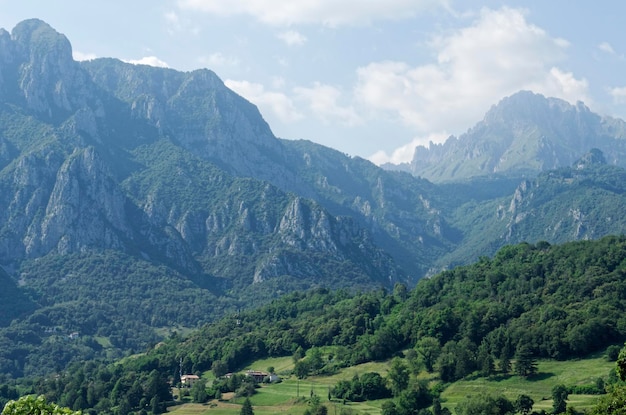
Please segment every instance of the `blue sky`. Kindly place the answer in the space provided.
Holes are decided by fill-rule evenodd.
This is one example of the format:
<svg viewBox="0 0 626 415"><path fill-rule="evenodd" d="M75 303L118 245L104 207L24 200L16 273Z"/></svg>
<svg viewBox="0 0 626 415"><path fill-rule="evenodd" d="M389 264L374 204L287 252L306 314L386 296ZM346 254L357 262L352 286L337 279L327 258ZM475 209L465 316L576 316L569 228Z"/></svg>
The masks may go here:
<svg viewBox="0 0 626 415"><path fill-rule="evenodd" d="M626 2L614 1L579 2L560 0L525 1L423 0L128 0L34 0L30 1L0 0L0 27L10 31L21 20L34 17L44 20L70 39L76 60L108 57L188 71L206 67L216 72L230 88L257 105L278 138L306 139L380 163L409 161L415 146L444 141L450 134L460 135L481 119L486 111L504 97L525 89L575 102L581 100L597 113L626 119L626 31L623 24Z"/></svg>

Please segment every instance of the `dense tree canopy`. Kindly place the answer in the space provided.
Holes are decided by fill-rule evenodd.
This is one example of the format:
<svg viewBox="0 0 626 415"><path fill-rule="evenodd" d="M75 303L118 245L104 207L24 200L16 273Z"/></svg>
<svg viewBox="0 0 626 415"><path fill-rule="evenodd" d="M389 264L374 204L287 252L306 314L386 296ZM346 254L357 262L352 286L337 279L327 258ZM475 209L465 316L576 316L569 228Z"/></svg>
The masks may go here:
<svg viewBox="0 0 626 415"><path fill-rule="evenodd" d="M503 248L492 259L484 258L470 266L456 268L420 282L415 289L406 294L397 286L392 294L384 290L355 293L345 290L331 291L323 288L285 295L262 307L232 315L204 326L186 338L174 334L146 353L114 366L96 363L74 365L57 378L40 380L34 384L34 390L74 410L98 409L127 407L133 410L149 404L155 396L160 403L167 400L164 385L175 380L182 364L183 371L193 374L213 370L220 374L241 369L252 360L274 356L293 356L302 375L333 373L339 368L368 361L391 358L402 350L411 349L406 359L398 359L384 384L379 377L367 374L335 387L335 396L357 400L385 396L394 390L396 411L416 396L414 385L406 385L404 374L414 373L420 365L437 373L440 380L450 382L476 372L484 376L494 373L510 373L512 360L515 372L524 377L534 374L534 360L541 357L563 359L580 356L626 339L626 237L608 237L601 240L570 243L559 246L522 244ZM208 397L242 388L242 380L235 376L207 391ZM322 346L332 346L332 353L322 352Z"/></svg>

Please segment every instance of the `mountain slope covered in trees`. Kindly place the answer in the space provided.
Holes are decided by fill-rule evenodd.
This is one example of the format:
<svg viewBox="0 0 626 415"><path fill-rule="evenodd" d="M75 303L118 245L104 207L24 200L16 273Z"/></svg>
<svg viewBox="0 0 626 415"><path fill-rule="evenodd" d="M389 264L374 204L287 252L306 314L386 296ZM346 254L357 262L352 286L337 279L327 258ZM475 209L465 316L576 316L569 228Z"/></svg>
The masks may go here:
<svg viewBox="0 0 626 415"><path fill-rule="evenodd" d="M563 360L581 357L626 340L624 309L626 305L626 237L607 237L597 241L585 241L554 245L545 243L512 245L502 249L493 257L422 280L411 292L399 283L392 292L376 291L358 294L322 289L286 295L264 306L208 324L188 337L172 336L144 355L126 360L119 365L76 364L62 378L38 382L34 390L75 409L87 409L94 404L101 412L121 406L132 409L154 398L159 383L176 382L181 363L184 372L199 373L212 369L217 373L241 370L251 360L271 356L293 356L296 361L294 371L297 376L319 373L334 373L338 368L369 361L389 359L403 350L409 350L397 364L433 372L442 385L471 375L512 374L527 376L532 372L532 360L541 357ZM530 372L522 372L521 359L529 359ZM416 384L412 393L436 393L419 391L424 385Z"/></svg>

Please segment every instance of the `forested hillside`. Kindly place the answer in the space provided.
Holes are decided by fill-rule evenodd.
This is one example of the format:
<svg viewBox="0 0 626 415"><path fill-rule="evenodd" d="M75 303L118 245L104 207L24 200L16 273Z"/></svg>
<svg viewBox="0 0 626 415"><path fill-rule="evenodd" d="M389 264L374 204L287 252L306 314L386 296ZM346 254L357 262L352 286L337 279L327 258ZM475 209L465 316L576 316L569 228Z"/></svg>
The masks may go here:
<svg viewBox="0 0 626 415"><path fill-rule="evenodd" d="M145 354L112 366L95 362L75 364L60 376L33 384L33 390L74 409L87 409L95 405L100 412L118 408L139 408L141 402L166 399L166 393L156 392L168 382L177 383L181 367L184 373L200 373L211 369L218 374L240 370L253 359L271 356L292 356L296 360L295 375L302 376L318 373L332 373L339 368L363 362L391 358L404 349L406 357L399 360L406 366L435 373L442 386L475 373L481 376L513 372L520 376L533 375L533 359L541 357L557 359L577 358L626 340L626 236L610 236L597 241L585 241L554 245L546 243L513 245L503 248L492 258L483 257L476 263L444 272L421 281L413 291L398 283L392 293L381 290L355 294L324 289L286 295L260 308L241 312L205 326L187 337L174 334ZM216 387L228 390L228 385Z"/></svg>
<svg viewBox="0 0 626 415"><path fill-rule="evenodd" d="M593 148L570 166L543 172L534 178L519 179L515 182L506 178L479 179L459 184L449 184L443 187L455 192L460 202L449 222L465 236L463 243L454 251L440 257L437 261L442 267L476 261L481 251L483 256L492 255L504 244L514 244L526 241L548 241L558 243L580 239L595 239L625 229L626 222L622 213L626 202L626 169L607 164L604 153ZM488 197L485 192L509 189L505 197L492 192Z"/></svg>

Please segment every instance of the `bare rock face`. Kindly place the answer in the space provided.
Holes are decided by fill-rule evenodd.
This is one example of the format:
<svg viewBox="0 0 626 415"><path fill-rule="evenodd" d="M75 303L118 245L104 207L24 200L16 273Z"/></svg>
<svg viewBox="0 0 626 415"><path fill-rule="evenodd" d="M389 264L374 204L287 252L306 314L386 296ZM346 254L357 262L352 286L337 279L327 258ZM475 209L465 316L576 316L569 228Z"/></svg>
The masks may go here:
<svg viewBox="0 0 626 415"><path fill-rule="evenodd" d="M459 180L492 174L525 174L535 175L543 171L569 166L591 148L598 148L605 154L607 163L625 167L626 153L626 122L608 117L602 117L592 112L581 101L573 105L559 99L546 97L527 91L521 91L495 104L480 122L459 137L452 136L442 144L432 144L427 148L419 145L415 150L414 157L410 164L401 167L405 170L435 182Z"/></svg>
<svg viewBox="0 0 626 415"><path fill-rule="evenodd" d="M59 119L69 114L78 108L86 106L88 100L86 90L88 80L84 73L73 59L71 46L67 38L53 29L45 23L36 19L32 19L21 22L13 30L11 36L13 44L16 76L19 88L19 92L27 108L50 119Z"/></svg>
<svg viewBox="0 0 626 415"><path fill-rule="evenodd" d="M132 231L127 223L125 208L126 199L118 187L106 172L104 165L92 148L76 149L60 168L41 224L40 232L33 247L26 252L30 254L40 254L55 249L61 254L78 251L91 247L110 249L121 249L124 245L122 240L132 238Z"/></svg>
<svg viewBox="0 0 626 415"><path fill-rule="evenodd" d="M13 62L13 58L15 54L13 50L14 46L9 33L5 29L0 29L0 90L3 94L7 94L6 87L5 78L10 75L6 69L11 66Z"/></svg>
<svg viewBox="0 0 626 415"><path fill-rule="evenodd" d="M0 111L4 124L0 125L0 238L0 263L11 264L45 255L114 250L152 260L195 275L206 274L252 282L288 275L323 281L336 273L335 264L377 286L402 277L392 258L380 248L371 233L392 231L400 236L400 227L385 222L405 215L386 215L391 196L411 210L412 196L394 188L394 181L379 181L372 194L358 171L376 169L370 164L327 149L313 147L304 150L276 138L255 106L227 88L214 72L204 69L187 73L124 63L114 59L74 62L70 42L44 22L34 19L19 23L10 34L0 30L0 99L7 104ZM407 234L422 226L420 219L404 230ZM309 162L305 168L296 160L302 160L305 152ZM347 217L357 208L359 219Z"/></svg>

